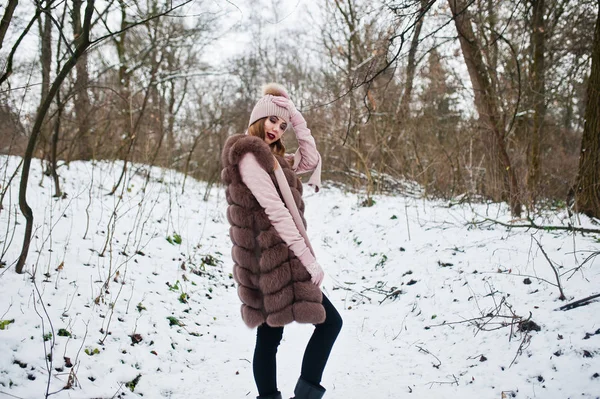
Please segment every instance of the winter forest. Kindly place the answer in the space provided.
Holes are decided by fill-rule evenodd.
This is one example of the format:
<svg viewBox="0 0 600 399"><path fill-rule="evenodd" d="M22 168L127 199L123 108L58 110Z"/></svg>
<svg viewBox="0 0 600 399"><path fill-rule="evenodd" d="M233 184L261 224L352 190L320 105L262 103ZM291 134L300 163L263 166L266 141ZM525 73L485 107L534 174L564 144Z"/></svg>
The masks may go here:
<svg viewBox="0 0 600 399"><path fill-rule="evenodd" d="M329 275L325 285L344 313L346 335L332 361L328 397L361 398L372 392L387 397L544 398L597 398L600 391L600 324L598 320L600 216L600 2L596 0L166 0L1 0L0 9L0 312L0 398L254 397L249 358L254 336L239 323L221 176L221 151L228 136L244 132L263 83L277 82L285 86L308 123L323 161L324 192L307 197L307 221ZM345 366L371 370L360 387ZM283 139L290 152L298 146L292 133ZM291 366L282 378L291 385L296 370ZM185 375L177 385L166 374ZM290 336L304 337L305 331L291 329ZM301 348L292 347L288 357L299 356ZM453 344L461 360L446 352ZM410 366L396 366L394 355Z"/></svg>

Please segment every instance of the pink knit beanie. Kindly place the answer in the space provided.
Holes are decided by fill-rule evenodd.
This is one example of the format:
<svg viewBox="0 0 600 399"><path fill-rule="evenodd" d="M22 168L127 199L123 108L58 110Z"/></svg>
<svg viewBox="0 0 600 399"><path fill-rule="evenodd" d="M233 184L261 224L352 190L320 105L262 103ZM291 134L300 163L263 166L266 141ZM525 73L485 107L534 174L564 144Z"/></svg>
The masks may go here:
<svg viewBox="0 0 600 399"><path fill-rule="evenodd" d="M260 119L274 115L283 119L289 124L290 122L290 115L288 110L275 104L272 100L276 96L280 96L289 99L289 95L282 85L275 83L270 83L263 86L263 97L257 102L252 111L248 126L252 125L255 122Z"/></svg>

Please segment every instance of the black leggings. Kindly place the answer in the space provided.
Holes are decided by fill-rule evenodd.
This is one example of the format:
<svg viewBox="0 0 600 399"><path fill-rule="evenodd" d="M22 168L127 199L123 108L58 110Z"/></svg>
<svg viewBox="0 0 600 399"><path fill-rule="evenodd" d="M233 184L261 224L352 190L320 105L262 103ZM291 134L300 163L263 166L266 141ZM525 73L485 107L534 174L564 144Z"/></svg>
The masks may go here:
<svg viewBox="0 0 600 399"><path fill-rule="evenodd" d="M342 327L342 319L338 312L325 295L323 295L323 304L326 314L326 319L323 323L316 325L313 333L306 347L301 368L301 377L309 383L319 386L321 381L324 369L334 343ZM278 392L276 376L276 353L283 335L284 327L273 327L263 324L257 328L257 338L253 361L253 372L259 395L267 396Z"/></svg>

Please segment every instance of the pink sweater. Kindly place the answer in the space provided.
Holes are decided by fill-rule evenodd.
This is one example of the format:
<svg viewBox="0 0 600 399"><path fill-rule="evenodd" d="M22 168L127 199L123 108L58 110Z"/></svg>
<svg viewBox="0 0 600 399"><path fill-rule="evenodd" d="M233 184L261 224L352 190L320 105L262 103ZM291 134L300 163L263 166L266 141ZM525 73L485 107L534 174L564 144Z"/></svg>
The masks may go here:
<svg viewBox="0 0 600 399"><path fill-rule="evenodd" d="M239 169L242 180L251 191L267 215L276 231L305 267L317 261L296 225L290 212L281 199L269 174L261 167L253 153L246 153L239 162ZM309 185L313 185L318 192L320 180L321 159L316 147L315 141L305 123L302 123L294 127L299 145L298 151L293 155L293 170L298 174L309 172L315 170L309 181Z"/></svg>

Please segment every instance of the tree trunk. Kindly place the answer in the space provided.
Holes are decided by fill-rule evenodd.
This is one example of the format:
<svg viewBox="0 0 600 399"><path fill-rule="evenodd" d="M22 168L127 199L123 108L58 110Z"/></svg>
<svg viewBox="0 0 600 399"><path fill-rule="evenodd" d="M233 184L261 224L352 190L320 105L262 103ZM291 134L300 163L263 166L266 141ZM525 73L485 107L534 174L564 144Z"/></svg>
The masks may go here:
<svg viewBox="0 0 600 399"><path fill-rule="evenodd" d="M77 62L76 69L76 78L74 86L76 97L74 106L78 130L77 139L79 150L77 157L81 159L90 159L93 155L93 150L91 142L89 116L90 108L90 101L87 89L89 84L88 63L87 53L84 53ZM72 19L73 34L75 41L82 34L81 11L83 0L73 0Z"/></svg>
<svg viewBox="0 0 600 399"><path fill-rule="evenodd" d="M50 88L50 76L52 61L52 22L50 12L51 12L52 0L45 1L43 18L38 19L40 42L40 59L42 78L40 102L39 106L41 107L44 100L47 96ZM47 125L43 125L40 134L40 138L38 148L41 148L41 154L42 163L45 158L47 151L46 151L48 143L49 130ZM44 172L40 178L40 185L41 187L44 177ZM42 7L41 3L38 7Z"/></svg>
<svg viewBox="0 0 600 399"><path fill-rule="evenodd" d="M90 45L89 36L90 25L94 10L94 0L88 0L87 6L85 11L84 26L82 33L76 40L76 47L74 53L65 64L55 79L37 114L23 159L23 165L19 191L19 203L20 209L26 220L26 225L22 249L16 267L16 273L23 273L23 271L27 257L30 244L33 227L33 213L27 202L26 196L31 162L41 128L48 110L54 98L62 83L76 64L77 61Z"/></svg>
<svg viewBox="0 0 600 399"><path fill-rule="evenodd" d="M50 164L49 169L54 182L55 192L54 197L60 198L62 194L59 177L57 171L57 160L58 144L60 132L61 121L63 104L61 103L60 94L59 90L56 95L57 112L55 121L54 122L54 131L52 136L50 156Z"/></svg>
<svg viewBox="0 0 600 399"><path fill-rule="evenodd" d="M177 115L182 107L187 96L187 92L189 83L189 79L185 78L184 81L182 90L176 90L175 80L170 81L170 98L168 108L167 131L167 136L169 141L168 146L168 156L170 160L174 159L177 150L175 136L175 115ZM179 99L176 98L176 94L179 94ZM173 168L173 165L168 166Z"/></svg>
<svg viewBox="0 0 600 399"><path fill-rule="evenodd" d="M545 24L544 20L545 8L545 0L531 0L533 11L532 37L533 61L530 78L534 113L533 116L533 130L529 139L528 164L528 177L527 182L530 206L534 205L539 194L540 176L540 140L545 114Z"/></svg>
<svg viewBox="0 0 600 399"><path fill-rule="evenodd" d="M427 0L421 0L421 9L419 12L420 18L416 23L408 55L408 59L406 73L406 80L405 89L402 96L400 108L400 115L401 121L402 123L407 116L413 88L416 69L416 54L418 47L420 37L420 33L422 29L424 18L423 14L427 8L428 2Z"/></svg>
<svg viewBox="0 0 600 399"><path fill-rule="evenodd" d="M52 136L50 154L49 170L54 182L55 192L54 197L59 198L63 196L60 186L60 181L57 170L58 145L60 134L63 106L60 95L60 89L56 94L56 102L57 110L54 123L54 130ZM60 23L60 27L64 27L64 20L66 13L67 3L65 2L61 20ZM56 73L59 74L61 69L61 59L57 57L56 60ZM60 39L57 43L57 48L56 53L61 54L62 41Z"/></svg>
<svg viewBox="0 0 600 399"><path fill-rule="evenodd" d="M5 12L3 17L0 23L0 50L2 47L4 39L9 26L15 9L18 4L18 0L9 0L6 6Z"/></svg>
<svg viewBox="0 0 600 399"><path fill-rule="evenodd" d="M591 217L600 218L600 3L599 5L593 47L591 72L588 84L587 95L587 103L585 113L585 122L580 154L577 180L575 192L576 198L576 210Z"/></svg>
<svg viewBox="0 0 600 399"><path fill-rule="evenodd" d="M38 20L41 40L41 59L40 57L42 73L41 97L41 101L43 101L49 92L50 86L50 76L52 57L52 51L51 47L52 43L52 22L50 14L50 6L52 2L48 1L46 4L46 11L44 21L41 19Z"/></svg>
<svg viewBox="0 0 600 399"><path fill-rule="evenodd" d="M121 32L119 33L118 38L114 38L115 45L119 62L119 72L118 70L119 83L122 87L125 93L129 93L129 82L130 84L129 73L127 72L128 64L126 58L126 50L125 46L127 37L127 31L126 29L128 25L127 20L127 3L123 0L119 0L119 4L121 15L121 23L120 28ZM128 99L128 94L123 97Z"/></svg>
<svg viewBox="0 0 600 399"><path fill-rule="evenodd" d="M466 13L466 3L462 0L448 0L452 12L465 62L474 91L475 105L481 122L486 130L491 134L495 148L497 160L497 166L502 175L503 191L510 206L511 212L514 216L521 216L521 202L519 196L517 179L508 154L505 139L505 130L501 123L499 107L497 101L498 95L493 88L483 60L483 56L480 43L476 40L470 20Z"/></svg>

